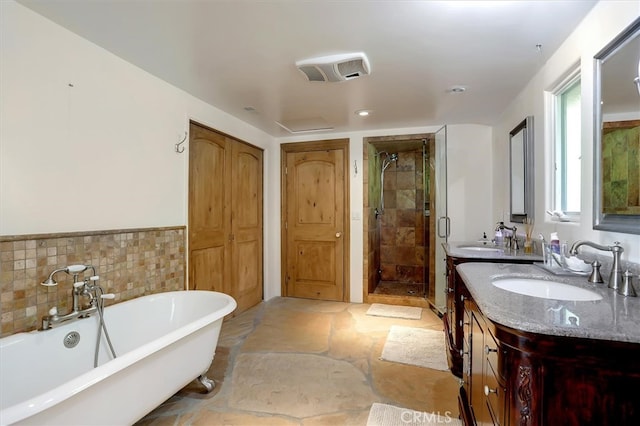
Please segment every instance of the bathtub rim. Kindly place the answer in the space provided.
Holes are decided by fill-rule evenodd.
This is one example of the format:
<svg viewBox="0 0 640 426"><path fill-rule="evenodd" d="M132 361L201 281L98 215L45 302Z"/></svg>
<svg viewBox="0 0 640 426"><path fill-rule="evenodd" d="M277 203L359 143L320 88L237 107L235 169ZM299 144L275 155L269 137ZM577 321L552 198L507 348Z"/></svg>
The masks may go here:
<svg viewBox="0 0 640 426"><path fill-rule="evenodd" d="M132 303L144 298L166 298L176 294L193 293L214 294L228 301L221 308L164 335L106 363L90 370L62 384L26 400L0 410L0 424L7 425L24 420L60 403L95 385L111 375L153 354L187 336L219 320L223 321L224 317L236 309L237 303L233 297L221 292L202 290L178 290L142 296L106 307L105 309L122 304ZM25 335L46 332L46 330L35 330L28 332L18 333L2 339L17 340ZM70 388L63 392L59 392L63 388Z"/></svg>

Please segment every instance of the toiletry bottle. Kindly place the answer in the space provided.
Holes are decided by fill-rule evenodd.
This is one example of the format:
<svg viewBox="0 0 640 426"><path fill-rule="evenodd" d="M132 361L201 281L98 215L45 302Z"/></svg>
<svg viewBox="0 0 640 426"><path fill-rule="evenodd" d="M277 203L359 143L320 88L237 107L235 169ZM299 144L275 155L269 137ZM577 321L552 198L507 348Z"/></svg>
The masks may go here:
<svg viewBox="0 0 640 426"><path fill-rule="evenodd" d="M560 254L560 241L557 232L552 232L550 236L550 242L551 252L556 254Z"/></svg>

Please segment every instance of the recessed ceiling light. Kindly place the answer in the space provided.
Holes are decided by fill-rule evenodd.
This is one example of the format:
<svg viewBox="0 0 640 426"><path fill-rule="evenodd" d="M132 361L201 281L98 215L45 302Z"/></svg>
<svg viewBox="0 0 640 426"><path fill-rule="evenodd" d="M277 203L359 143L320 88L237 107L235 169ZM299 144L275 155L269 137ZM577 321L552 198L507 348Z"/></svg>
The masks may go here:
<svg viewBox="0 0 640 426"><path fill-rule="evenodd" d="M359 110L354 113L358 115L359 116L364 117L370 115L372 111L370 110Z"/></svg>
<svg viewBox="0 0 640 426"><path fill-rule="evenodd" d="M466 91L468 89L464 86L454 86L449 89L450 94L451 93L462 93Z"/></svg>

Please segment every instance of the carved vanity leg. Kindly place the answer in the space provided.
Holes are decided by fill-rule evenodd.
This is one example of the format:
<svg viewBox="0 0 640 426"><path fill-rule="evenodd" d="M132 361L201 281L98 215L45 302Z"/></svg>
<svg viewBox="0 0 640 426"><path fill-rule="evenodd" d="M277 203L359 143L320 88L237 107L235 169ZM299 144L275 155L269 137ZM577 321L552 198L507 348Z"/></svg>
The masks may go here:
<svg viewBox="0 0 640 426"><path fill-rule="evenodd" d="M206 392L209 393L214 389L215 385L215 384L214 380L208 378L205 374L207 372L205 372L196 379L206 388Z"/></svg>
<svg viewBox="0 0 640 426"><path fill-rule="evenodd" d="M518 373L518 390L517 390L520 408L520 425L525 426L530 424L531 416L531 401L532 397L531 386L531 367L520 365Z"/></svg>

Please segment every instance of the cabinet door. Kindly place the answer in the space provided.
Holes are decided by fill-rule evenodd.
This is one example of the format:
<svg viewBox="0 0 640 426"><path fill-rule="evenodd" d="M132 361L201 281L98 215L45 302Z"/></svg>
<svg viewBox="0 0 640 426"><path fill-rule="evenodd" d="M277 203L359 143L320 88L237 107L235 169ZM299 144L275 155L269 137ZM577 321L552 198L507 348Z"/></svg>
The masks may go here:
<svg viewBox="0 0 640 426"><path fill-rule="evenodd" d="M472 312L471 319L471 386L470 403L475 420L477 425L493 424L489 412L486 402L484 386L485 386L485 367L484 345L485 333L482 318L477 316L476 312Z"/></svg>
<svg viewBox="0 0 640 426"><path fill-rule="evenodd" d="M496 341L494 340L490 330L485 329L484 342L484 346L483 350L485 355L484 364L484 394L486 398L486 402L493 420L493 423L499 425L504 424L504 417L505 409L504 405L505 397L505 388L500 384L498 367L499 363L499 347Z"/></svg>
<svg viewBox="0 0 640 426"><path fill-rule="evenodd" d="M455 297L455 280L454 276L455 272L455 266L451 258L447 257L446 265L447 265L446 273L447 277L446 284L446 310L449 333L450 333L449 338L453 345L453 350L457 349L456 345L455 334L456 321L455 308L456 304Z"/></svg>
<svg viewBox="0 0 640 426"><path fill-rule="evenodd" d="M462 316L462 341L461 345L462 351L461 350L462 360L462 376L463 382L462 384L464 388L468 399L471 394L471 381L472 377L471 362L471 338L472 314L470 310L464 309ZM459 303L463 304L464 300ZM469 404L470 400L467 401Z"/></svg>

